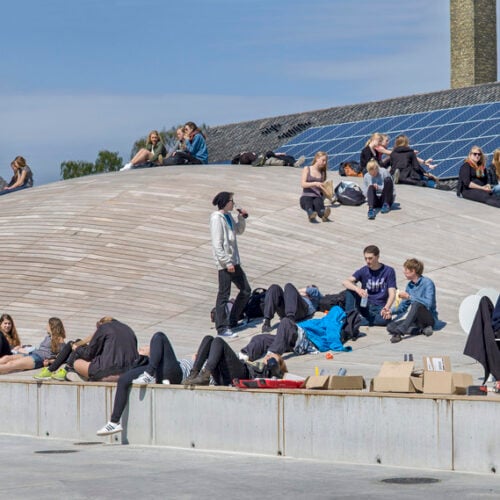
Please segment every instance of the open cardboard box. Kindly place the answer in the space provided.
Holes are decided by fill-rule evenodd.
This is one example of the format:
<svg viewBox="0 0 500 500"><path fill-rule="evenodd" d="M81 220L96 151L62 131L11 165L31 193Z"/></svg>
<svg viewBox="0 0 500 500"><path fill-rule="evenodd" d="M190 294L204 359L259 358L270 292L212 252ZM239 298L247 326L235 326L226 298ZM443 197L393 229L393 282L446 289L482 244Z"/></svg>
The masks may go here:
<svg viewBox="0 0 500 500"><path fill-rule="evenodd" d="M305 389L352 390L363 390L366 386L363 376L337 376L333 375L329 376L311 376L306 378L305 385Z"/></svg>
<svg viewBox="0 0 500 500"><path fill-rule="evenodd" d="M466 390L468 386L473 384L473 380L472 375L464 373L454 372L451 371L451 363L448 356L424 356L423 361L424 370L423 375L423 393L428 394L466 394Z"/></svg>
<svg viewBox="0 0 500 500"><path fill-rule="evenodd" d="M414 369L414 362L397 362L385 361L382 366L379 373L372 381L370 390L374 392L396 392L401 393L416 392L416 389L411 378L412 373Z"/></svg>

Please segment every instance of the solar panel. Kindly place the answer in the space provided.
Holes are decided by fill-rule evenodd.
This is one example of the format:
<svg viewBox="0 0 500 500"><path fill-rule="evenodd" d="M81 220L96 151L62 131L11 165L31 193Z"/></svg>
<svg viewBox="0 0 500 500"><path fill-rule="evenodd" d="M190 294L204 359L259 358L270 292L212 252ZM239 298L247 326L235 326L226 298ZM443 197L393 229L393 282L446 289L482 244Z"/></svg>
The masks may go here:
<svg viewBox="0 0 500 500"><path fill-rule="evenodd" d="M396 135L403 134L409 136L411 146L419 151L419 157L425 159L432 156L439 165L434 173L452 178L458 176L458 171L471 146L475 144L481 146L487 155L491 155L495 148L500 146L500 102L489 103L411 114L399 115L361 121L336 124L309 129L299 134L283 146L280 150L297 157L303 154L310 160L318 150L325 150L329 155L329 169L336 170L342 161L354 160L359 161L360 152L373 132L387 133L393 140Z"/></svg>

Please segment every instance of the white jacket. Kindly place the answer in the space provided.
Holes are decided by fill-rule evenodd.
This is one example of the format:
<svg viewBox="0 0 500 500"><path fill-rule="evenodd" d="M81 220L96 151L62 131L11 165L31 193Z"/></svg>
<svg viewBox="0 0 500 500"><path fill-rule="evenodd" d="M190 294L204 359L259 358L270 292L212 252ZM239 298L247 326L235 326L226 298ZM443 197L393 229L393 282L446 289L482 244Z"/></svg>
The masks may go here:
<svg viewBox="0 0 500 500"><path fill-rule="evenodd" d="M224 215L221 211L216 211L211 214L210 221L210 227L212 246L214 258L218 269L226 269L228 265L236 265L240 264L240 260L239 255L236 238L236 234L242 234L246 226L246 220L239 214L237 223L232 216L229 214L233 222L233 230L229 225Z"/></svg>

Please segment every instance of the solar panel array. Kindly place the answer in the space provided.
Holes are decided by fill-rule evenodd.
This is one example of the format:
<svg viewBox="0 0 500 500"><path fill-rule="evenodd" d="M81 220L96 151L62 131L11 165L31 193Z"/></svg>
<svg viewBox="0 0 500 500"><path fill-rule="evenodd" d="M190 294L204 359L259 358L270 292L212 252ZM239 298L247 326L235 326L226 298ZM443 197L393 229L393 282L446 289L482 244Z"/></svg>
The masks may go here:
<svg viewBox="0 0 500 500"><path fill-rule="evenodd" d="M295 137L279 150L296 157L303 155L310 161L318 150L329 153L329 168L336 171L342 161L359 160L359 155L372 133L379 132L388 134L391 138L391 147L393 139L400 134L406 134L410 140L410 146L418 151L418 156L423 159L433 158L438 167L432 173L442 178L458 176L458 171L471 146L478 144L491 160L491 154L496 148L500 148L500 102L490 103L404 115L394 116L311 128Z"/></svg>

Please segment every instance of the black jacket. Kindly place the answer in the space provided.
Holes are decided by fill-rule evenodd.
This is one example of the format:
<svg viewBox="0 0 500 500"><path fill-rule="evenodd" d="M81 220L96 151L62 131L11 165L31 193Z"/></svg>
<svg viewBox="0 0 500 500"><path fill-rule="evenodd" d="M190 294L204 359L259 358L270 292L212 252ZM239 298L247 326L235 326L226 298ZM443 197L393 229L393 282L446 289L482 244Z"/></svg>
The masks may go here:
<svg viewBox="0 0 500 500"><path fill-rule="evenodd" d="M402 146L393 149L390 155L390 163L392 167L392 173L398 168L400 173L399 178L399 183L404 184L411 184L415 185L422 184L426 184L422 180L425 171L419 163L415 154L414 150L406 146Z"/></svg>
<svg viewBox="0 0 500 500"><path fill-rule="evenodd" d="M78 357L90 362L89 369L89 378L92 380L97 380L110 375L120 374L126 371L138 363L139 355L137 348L137 339L135 334L129 326L116 320L112 321L99 326L87 347L78 348Z"/></svg>
<svg viewBox="0 0 500 500"><path fill-rule="evenodd" d="M500 377L500 350L495 339L492 323L493 304L488 297L482 297L464 349L464 354L471 357L483 365L485 371L484 384L490 373L498 380Z"/></svg>

